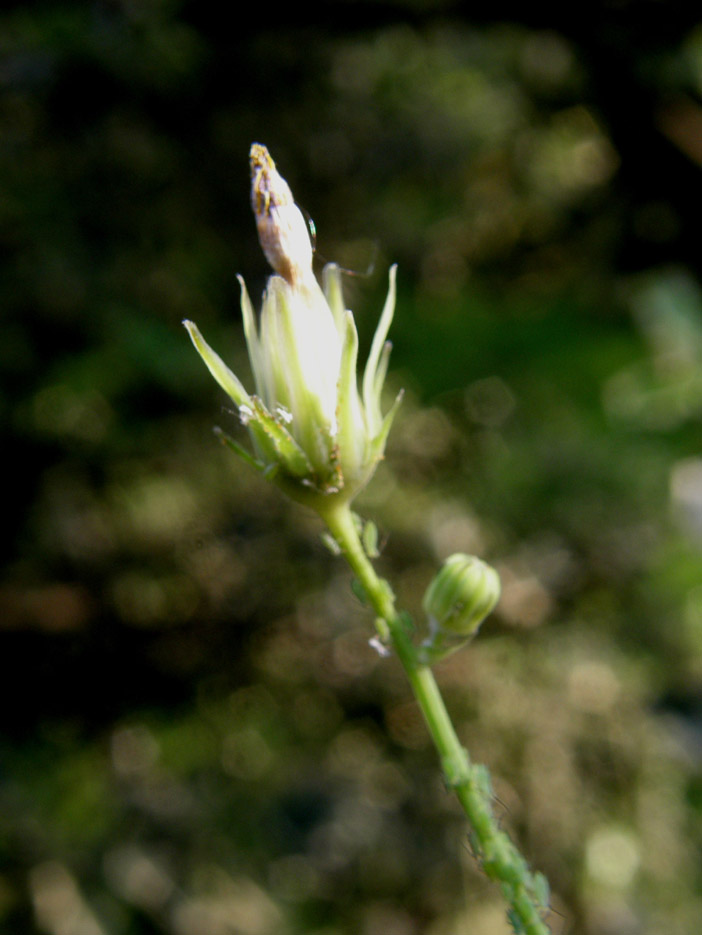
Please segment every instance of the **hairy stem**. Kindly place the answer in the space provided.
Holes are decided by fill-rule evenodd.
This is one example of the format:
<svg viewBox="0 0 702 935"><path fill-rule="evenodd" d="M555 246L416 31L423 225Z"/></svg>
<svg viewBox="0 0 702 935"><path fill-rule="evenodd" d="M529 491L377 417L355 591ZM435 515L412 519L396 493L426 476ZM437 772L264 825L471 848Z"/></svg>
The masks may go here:
<svg viewBox="0 0 702 935"><path fill-rule="evenodd" d="M364 591L379 620L378 631L382 639L388 636L404 668L440 758L447 786L455 792L470 825L469 839L476 858L487 876L499 883L508 906L508 917L515 931L527 935L548 935L550 930L542 918L548 908L548 886L543 876L531 872L527 864L507 834L500 829L492 808L492 791L487 767L471 763L467 750L460 743L431 669L420 663L405 620L396 608L394 595L387 582L379 578L364 551L359 534L348 504L341 503L324 512L322 516Z"/></svg>

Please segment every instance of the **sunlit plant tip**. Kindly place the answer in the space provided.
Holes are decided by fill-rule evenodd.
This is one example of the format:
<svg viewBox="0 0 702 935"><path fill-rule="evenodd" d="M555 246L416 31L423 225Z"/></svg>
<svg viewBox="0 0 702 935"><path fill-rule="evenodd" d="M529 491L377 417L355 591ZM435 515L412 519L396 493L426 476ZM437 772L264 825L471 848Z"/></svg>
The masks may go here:
<svg viewBox="0 0 702 935"><path fill-rule="evenodd" d="M256 460L271 478L290 495L324 512L332 501L349 502L367 482L384 454L385 442L401 396L384 416L380 407L390 347L387 337L395 306L395 266L391 268L388 294L372 344L359 391L357 370L358 336L353 314L344 307L340 269L332 263L323 270L323 288L319 285L312 268L313 252L306 221L265 146L254 142L250 150L251 197L261 248L276 274L269 278L258 319L241 276L241 303L245 335L256 389L252 395L207 343L193 322L184 321L195 347L217 382L233 401L251 439Z"/></svg>

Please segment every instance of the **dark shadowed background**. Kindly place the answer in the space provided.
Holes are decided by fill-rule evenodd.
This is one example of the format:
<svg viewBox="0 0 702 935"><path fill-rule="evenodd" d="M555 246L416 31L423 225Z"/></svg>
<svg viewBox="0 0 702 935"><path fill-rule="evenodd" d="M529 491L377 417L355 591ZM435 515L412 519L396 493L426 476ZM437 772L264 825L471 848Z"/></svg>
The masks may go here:
<svg viewBox="0 0 702 935"><path fill-rule="evenodd" d="M470 753L493 770L497 811L528 857L552 881L553 931L577 935L694 935L702 915L702 302L699 221L702 204L702 26L689 3L623 0L555 10L498 2L483 8L442 0L289 4L284 10L171 0L5 4L0 19L0 412L4 490L0 621L0 932L17 935L501 935L509 931L498 894L474 868L463 820L447 791L399 667L367 646L373 623L350 589L349 573L320 543L318 521L283 498L215 442L212 424L239 434L237 418L194 352L180 321L191 317L248 383L236 274L259 296L267 274L249 208L248 149L252 140L266 144L316 226L319 264L332 259L348 269L347 297L367 349L384 297L389 263L400 263L391 382L407 390L385 462L358 507L381 527L381 566L421 624L420 598L439 561L454 551L478 552L501 570L504 598L474 644L436 669Z"/></svg>

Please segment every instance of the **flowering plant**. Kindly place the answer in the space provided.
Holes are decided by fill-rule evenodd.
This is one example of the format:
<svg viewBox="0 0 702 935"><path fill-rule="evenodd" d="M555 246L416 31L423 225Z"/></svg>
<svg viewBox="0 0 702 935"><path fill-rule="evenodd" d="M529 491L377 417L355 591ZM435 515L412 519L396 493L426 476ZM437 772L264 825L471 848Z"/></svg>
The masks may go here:
<svg viewBox="0 0 702 935"><path fill-rule="evenodd" d="M385 654L390 644L404 668L439 755L446 785L454 791L469 822L471 848L487 876L500 883L513 931L527 935L545 935L549 931L543 919L549 903L548 884L543 876L532 872L493 814L490 775L485 767L473 764L456 734L430 666L471 639L500 596L498 573L477 558L461 554L448 558L424 597L428 636L418 647L413 640L413 623L406 613L397 611L391 585L377 575L371 561L375 554L372 523L363 526L350 509L350 502L370 478L382 455L400 395L385 416L381 413L381 398L391 347L386 341L395 306L395 268L391 268L389 292L371 347L359 392L356 374L358 338L352 313L344 308L339 269L332 264L325 268L322 290L312 271L312 247L303 216L264 145L251 146L252 203L262 249L275 272L265 290L259 326L242 279L242 308L245 334L257 391L252 395L206 342L193 322L184 322L196 348L217 382L233 401L254 445L254 456L222 432L225 442L294 499L314 508L327 525L337 551L343 554L355 575L361 593L376 613L376 646Z"/></svg>

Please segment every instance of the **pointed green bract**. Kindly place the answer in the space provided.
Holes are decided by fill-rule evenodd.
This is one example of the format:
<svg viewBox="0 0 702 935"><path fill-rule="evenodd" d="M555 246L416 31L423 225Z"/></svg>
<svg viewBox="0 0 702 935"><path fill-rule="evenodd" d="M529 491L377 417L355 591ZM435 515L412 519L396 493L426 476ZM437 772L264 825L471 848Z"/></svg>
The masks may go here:
<svg viewBox="0 0 702 935"><path fill-rule="evenodd" d="M391 408L384 418L380 426L380 430L371 443L369 454L369 460L374 464L383 457L386 442L396 414L405 392L400 391L397 396Z"/></svg>
<svg viewBox="0 0 702 935"><path fill-rule="evenodd" d="M265 470L265 465L252 456L247 450L234 439L219 427L215 425L214 432L222 443L236 454L250 466L259 472Z"/></svg>
<svg viewBox="0 0 702 935"><path fill-rule="evenodd" d="M258 389L260 383L263 364L255 313L243 278L239 274L238 279L241 291L241 307L246 341L251 365Z"/></svg>
<svg viewBox="0 0 702 935"><path fill-rule="evenodd" d="M358 337L352 313L348 312L345 315L345 332L340 373L338 383L338 396L337 411L338 433L337 437L340 458L345 483L352 483L357 480L364 467L366 451L366 435L365 424L357 388L356 367L358 348Z"/></svg>
<svg viewBox="0 0 702 935"><path fill-rule="evenodd" d="M323 273L323 281L324 293L335 321L339 333L343 334L344 326L345 307L341 282L341 272L339 267L335 263L330 263L325 266Z"/></svg>
<svg viewBox="0 0 702 935"><path fill-rule="evenodd" d="M212 348L208 345L195 324L186 319L183 323L188 331L195 347L212 375L220 386L239 407L250 405L250 397L239 380L225 364Z"/></svg>
<svg viewBox="0 0 702 935"><path fill-rule="evenodd" d="M367 415L372 424L380 424L380 388L376 384L376 377L381 356L394 313L396 293L396 264L390 268L389 277L389 287L386 300L371 346L363 378L363 401Z"/></svg>

